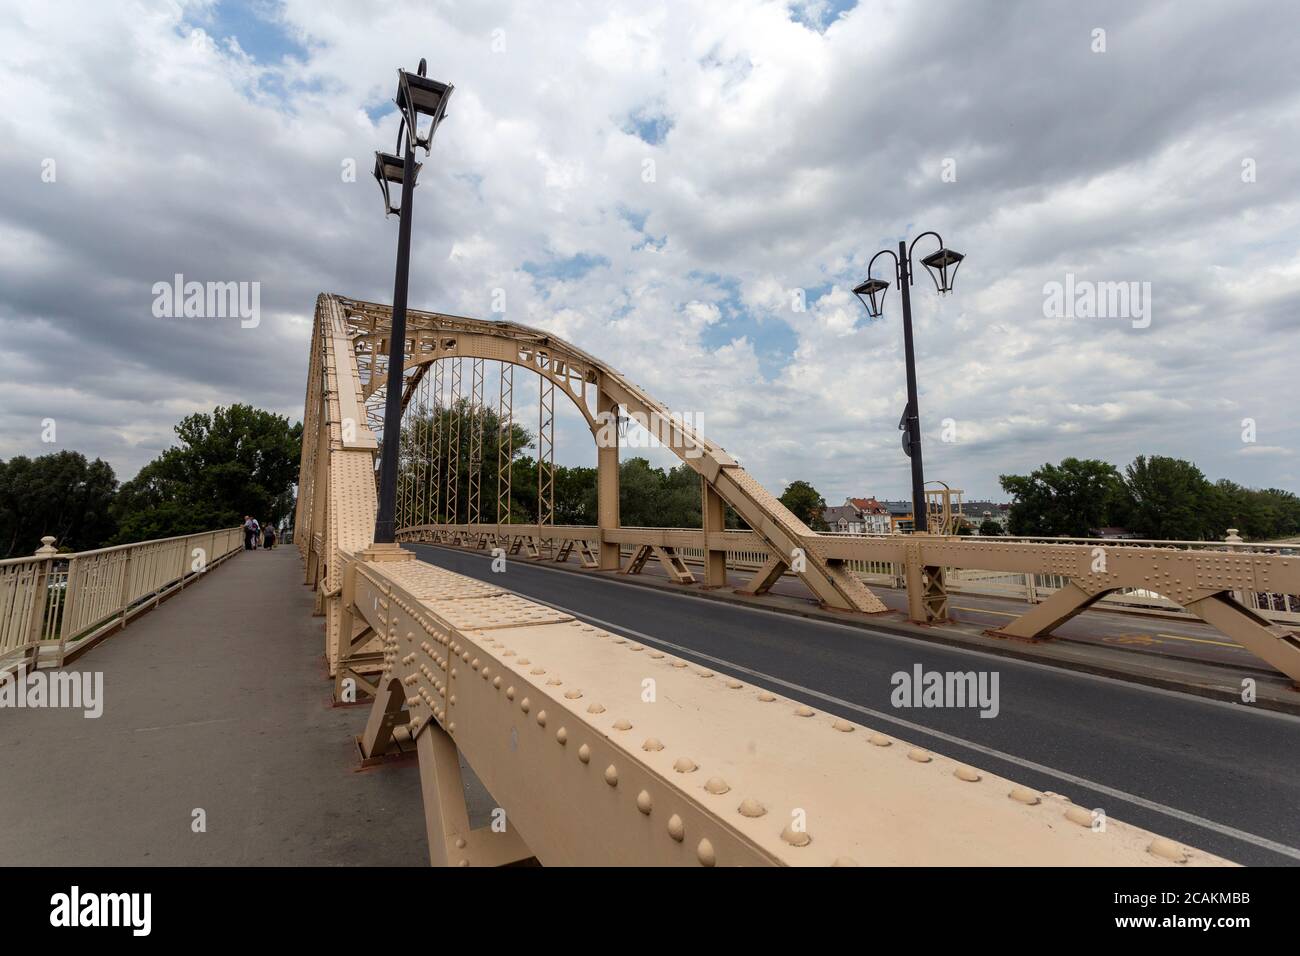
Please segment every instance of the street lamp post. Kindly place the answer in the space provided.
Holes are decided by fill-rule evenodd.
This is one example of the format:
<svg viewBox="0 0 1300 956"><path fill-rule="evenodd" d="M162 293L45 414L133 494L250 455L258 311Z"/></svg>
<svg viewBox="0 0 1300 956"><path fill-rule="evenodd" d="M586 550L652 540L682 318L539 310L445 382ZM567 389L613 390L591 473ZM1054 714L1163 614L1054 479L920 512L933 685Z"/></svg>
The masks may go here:
<svg viewBox="0 0 1300 956"><path fill-rule="evenodd" d="M918 240L933 235L939 243L940 249L920 260L934 280L938 293L945 294L951 290L956 271L965 256L944 247L939 233L930 231L917 236L910 245L905 240L899 241L897 254L887 249L876 253L869 263L867 279L852 290L864 305L872 319L883 315L884 297L891 283L871 277L871 270L877 258L883 255L894 257L896 280L901 292L908 401L899 426L903 434L902 445L911 462L913 517L913 531L923 533L928 531L924 485L924 476L910 294L910 287L914 280L912 253Z"/></svg>
<svg viewBox="0 0 1300 956"><path fill-rule="evenodd" d="M395 542L395 510L400 444L401 401L403 387L410 248L413 195L420 166L415 160L415 147L420 147L429 153L434 132L446 114L447 103L453 90L452 85L426 79L426 60L421 59L416 75L400 69L396 104L402 116L397 143L400 156L377 152L374 174L382 190L386 215L399 214L399 233L389 346L389 358L378 501L374 537L374 544L391 544ZM396 182L401 189L401 207L392 206L389 186ZM418 132L417 121L421 115L432 117L432 124L423 136Z"/></svg>

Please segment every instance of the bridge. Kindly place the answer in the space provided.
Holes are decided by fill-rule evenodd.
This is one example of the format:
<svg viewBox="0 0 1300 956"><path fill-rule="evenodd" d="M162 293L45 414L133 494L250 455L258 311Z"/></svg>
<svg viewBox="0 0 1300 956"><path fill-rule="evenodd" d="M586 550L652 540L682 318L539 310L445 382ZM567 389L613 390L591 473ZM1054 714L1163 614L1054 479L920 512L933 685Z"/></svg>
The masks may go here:
<svg viewBox="0 0 1300 956"><path fill-rule="evenodd" d="M0 661L102 671L108 690L103 718L32 710L0 713L0 739L25 771L0 781L10 805L37 803L38 824L1 830L0 857L29 863L59 857L124 862L113 828L153 862L417 862L462 866L513 864L744 865L1013 864L1189 867L1300 861L1294 687L1300 679L1300 641L1271 596L1300 594L1300 556L1241 544L997 541L929 535L816 535L720 447L611 367L556 337L519 324L408 312L398 504L400 546L375 544L376 480L389 347L387 307L323 294L315 309L294 542L298 552L239 552L233 530L74 555L41 554L0 564ZM622 528L618 508L619 419L643 421L700 477L701 528ZM598 466L598 524L555 524L554 475L557 388L592 432ZM1175 629L1232 658L1148 654L1090 642L1088 634L1117 627L1102 602L1127 594L1156 595L1176 617L1118 627ZM510 441L483 441L487 382L497 383L494 416L508 437L518 388L538 387L536 515L521 523L513 509ZM997 674L998 690L977 707L927 707L920 686L928 674L971 676ZM1035 604L968 594L978 575L1020 576L1044 584ZM897 699L896 674L917 675L915 694ZM67 759L51 762L41 742L53 731ZM201 808L212 825L196 840L189 822ZM1114 679L1125 667L1146 672L1145 683Z"/></svg>

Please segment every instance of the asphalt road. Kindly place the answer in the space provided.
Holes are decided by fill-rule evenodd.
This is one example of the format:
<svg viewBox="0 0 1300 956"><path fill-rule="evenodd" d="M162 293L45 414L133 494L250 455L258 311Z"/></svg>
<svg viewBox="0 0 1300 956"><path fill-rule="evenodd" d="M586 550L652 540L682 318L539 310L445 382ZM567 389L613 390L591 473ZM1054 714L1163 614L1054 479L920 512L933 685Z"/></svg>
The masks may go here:
<svg viewBox="0 0 1300 956"><path fill-rule="evenodd" d="M825 710L1037 788L1061 793L1080 804L1249 865L1297 865L1300 855L1300 718L1196 697L879 632L716 602L513 560L503 575L491 573L488 554L424 545L406 545L428 562L505 587L609 629L630 635ZM891 675L919 665L927 670L998 673L998 716L984 719L975 709L893 707Z"/></svg>

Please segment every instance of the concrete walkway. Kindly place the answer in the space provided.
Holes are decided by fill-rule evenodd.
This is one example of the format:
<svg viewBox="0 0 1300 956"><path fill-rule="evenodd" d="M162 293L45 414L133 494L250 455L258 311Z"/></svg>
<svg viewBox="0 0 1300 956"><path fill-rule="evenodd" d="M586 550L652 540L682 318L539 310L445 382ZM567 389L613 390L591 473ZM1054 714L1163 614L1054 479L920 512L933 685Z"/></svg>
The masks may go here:
<svg viewBox="0 0 1300 956"><path fill-rule="evenodd" d="M241 554L77 660L68 670L103 674L103 715L89 720L77 709L0 709L0 865L428 865L418 774L414 761L360 771L353 737L365 726L367 707L332 708L323 658L322 619L311 616L313 593L304 585L297 550L287 547ZM191 830L196 808L206 812L206 833Z"/></svg>

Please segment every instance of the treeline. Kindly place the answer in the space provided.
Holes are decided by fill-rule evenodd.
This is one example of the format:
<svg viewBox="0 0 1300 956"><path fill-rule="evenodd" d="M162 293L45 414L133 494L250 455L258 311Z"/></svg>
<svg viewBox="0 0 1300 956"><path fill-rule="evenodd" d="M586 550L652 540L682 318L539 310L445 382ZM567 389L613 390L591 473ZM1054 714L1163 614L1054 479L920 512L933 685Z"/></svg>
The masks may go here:
<svg viewBox="0 0 1300 956"><path fill-rule="evenodd" d="M1008 522L1010 535L1089 536L1102 527L1119 527L1141 538L1173 540L1222 540L1231 527L1247 540L1275 540L1300 535L1300 496L1280 489L1250 489L1224 479L1212 483L1193 462L1167 456L1139 456L1122 471L1106 461L1068 457L1057 465L1045 464L1028 475L1000 475L1001 486L1013 499Z"/></svg>
<svg viewBox="0 0 1300 956"><path fill-rule="evenodd" d="M0 464L0 557L31 556L45 535L54 535L61 551L77 551L238 525L246 514L278 524L291 517L301 449L302 424L248 405L238 404L188 416L174 427L179 441L140 470L136 477L120 485L109 463L70 450L31 458L19 455Z"/></svg>

